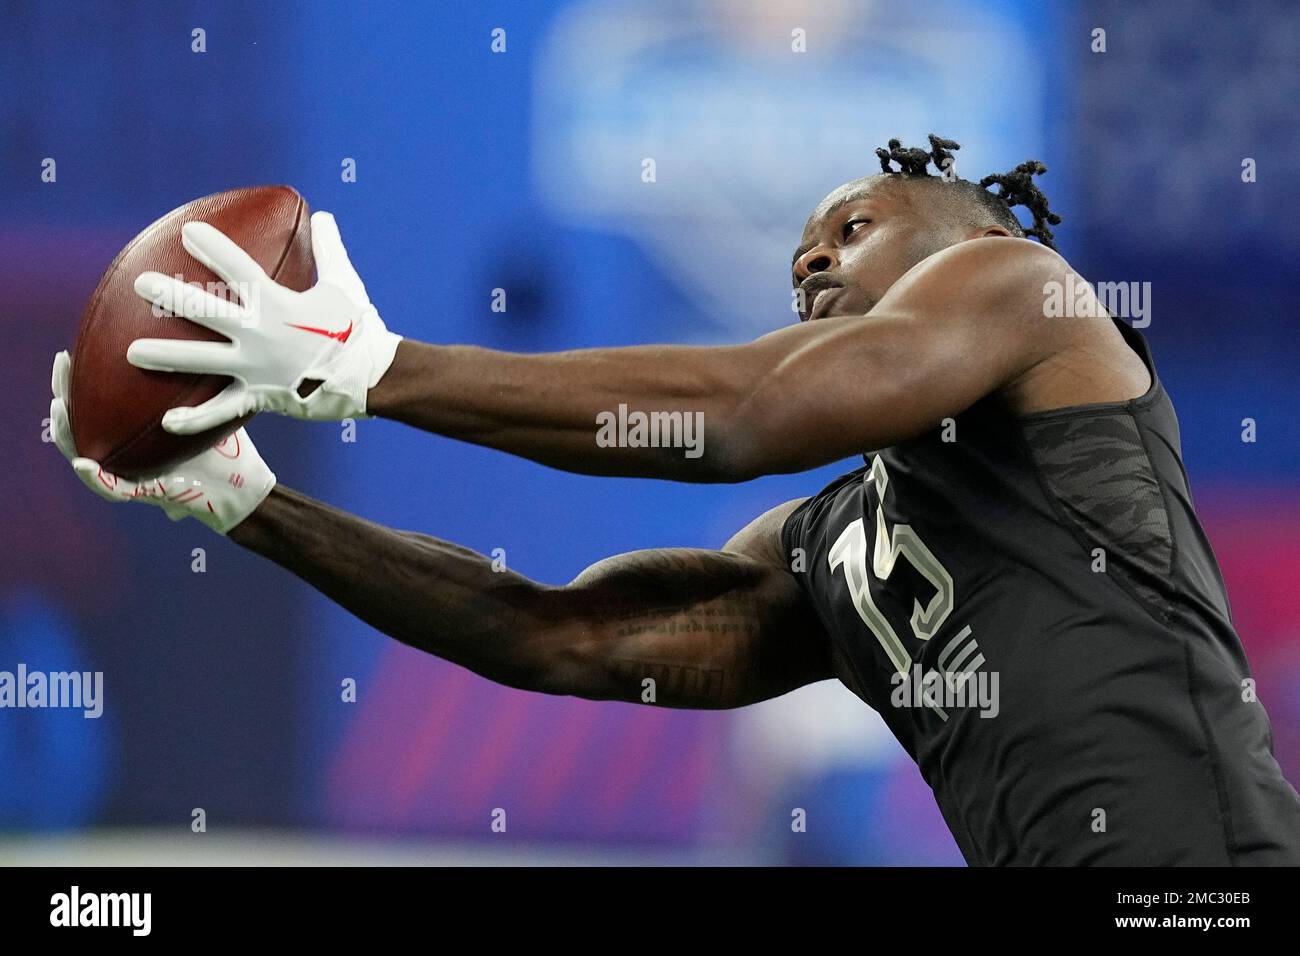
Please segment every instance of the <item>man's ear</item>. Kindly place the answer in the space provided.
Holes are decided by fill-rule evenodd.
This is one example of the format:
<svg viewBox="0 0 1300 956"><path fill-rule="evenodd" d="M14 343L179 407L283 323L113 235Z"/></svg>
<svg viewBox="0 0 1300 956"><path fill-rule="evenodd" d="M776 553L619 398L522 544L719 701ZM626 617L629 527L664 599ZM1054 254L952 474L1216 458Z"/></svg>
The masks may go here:
<svg viewBox="0 0 1300 956"><path fill-rule="evenodd" d="M1005 227L997 226L987 226L979 232L979 237L982 238L997 236L1002 237L1011 237L1011 233Z"/></svg>

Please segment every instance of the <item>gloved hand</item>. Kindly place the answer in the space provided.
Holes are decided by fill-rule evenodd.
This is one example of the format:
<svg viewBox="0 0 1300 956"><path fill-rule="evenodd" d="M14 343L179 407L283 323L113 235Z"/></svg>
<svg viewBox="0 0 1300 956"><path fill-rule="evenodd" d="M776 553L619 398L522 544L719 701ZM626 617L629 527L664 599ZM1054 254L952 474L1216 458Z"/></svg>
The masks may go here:
<svg viewBox="0 0 1300 956"><path fill-rule="evenodd" d="M332 215L319 211L311 217L311 238L318 278L316 286L301 294L275 283L250 256L209 223L189 222L182 229L184 248L242 296L239 306L159 272L145 272L135 279L135 292L159 307L192 320L230 338L234 344L139 338L128 348L128 360L144 369L228 375L235 380L218 395L198 406L173 408L163 417L163 428L178 434L194 434L252 412L269 411L306 419L331 420L365 417L367 394L389 368L401 337L387 330L350 262ZM320 384L304 396L299 391L304 382Z"/></svg>
<svg viewBox="0 0 1300 956"><path fill-rule="evenodd" d="M276 483L276 477L262 459L242 427L212 448L178 465L165 476L138 482L118 477L103 470L97 462L76 455L65 400L71 362L68 352L62 351L55 356L52 379L51 428L56 445L72 465L78 476L89 488L110 501L136 501L159 505L175 521L191 515L223 535L248 516L268 495Z"/></svg>

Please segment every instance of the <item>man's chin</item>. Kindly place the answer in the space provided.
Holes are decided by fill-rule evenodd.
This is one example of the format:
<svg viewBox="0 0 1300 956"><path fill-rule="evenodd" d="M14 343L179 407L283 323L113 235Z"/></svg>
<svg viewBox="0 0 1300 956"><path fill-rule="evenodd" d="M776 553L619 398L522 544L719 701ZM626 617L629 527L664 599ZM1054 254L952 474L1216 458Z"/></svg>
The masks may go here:
<svg viewBox="0 0 1300 956"><path fill-rule="evenodd" d="M818 317L820 319L845 318L863 318L874 308L875 302L861 298L855 297L851 300L847 299L835 302L827 309L825 314Z"/></svg>

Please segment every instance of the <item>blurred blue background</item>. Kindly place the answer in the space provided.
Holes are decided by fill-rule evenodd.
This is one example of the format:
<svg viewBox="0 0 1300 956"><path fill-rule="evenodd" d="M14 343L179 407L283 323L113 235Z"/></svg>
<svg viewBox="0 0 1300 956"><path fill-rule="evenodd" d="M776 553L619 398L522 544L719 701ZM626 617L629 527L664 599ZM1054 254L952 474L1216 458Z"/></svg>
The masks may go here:
<svg viewBox="0 0 1300 956"><path fill-rule="evenodd" d="M111 508L86 493L42 434L52 353L71 345L82 306L115 252L150 221L190 198L243 185L285 182L336 215L353 260L390 328L420 339L529 351L650 342L736 343L791 322L788 260L809 210L834 185L878 169L872 150L894 136L919 144L931 130L962 142L957 171L968 179L1042 158L1062 252L1091 281L1152 282L1150 342L1182 420L1186 463L1291 780L1300 779L1300 538L1296 307L1300 6L1290 3L797 2L722 0L363 4L330 1L272 7L262 3L4 4L0 18L0 324L6 336L0 438L19 464L0 503L0 666L104 671L106 715L95 721L64 711L0 711L0 835L80 837L126 827L184 840L200 806L213 833L255 829L401 841L488 841L492 809L507 809L510 847L521 857L553 847L695 859L920 865L962 862L920 777L873 713L831 683L735 713L693 713L524 695L387 641L285 573L202 529L140 508ZM515 571L559 583L608 554L665 545L716 546L772 504L813 492L846 466L727 487L579 477L372 420L345 444L337 426L260 419L249 429L283 482L374 520L505 553ZM809 811L809 833L790 833L794 807ZM1258 421L1258 442L1240 440L1245 417ZM355 704L339 699L345 678L359 682ZM206 548L207 572L191 571L193 548ZM1241 181L1244 158L1256 160L1257 182ZM492 311L493 289L506 290L507 311ZM655 159L656 182L642 182L643 159ZM806 52L791 51L793 29L805 30ZM57 181L41 181L46 158L57 161Z"/></svg>

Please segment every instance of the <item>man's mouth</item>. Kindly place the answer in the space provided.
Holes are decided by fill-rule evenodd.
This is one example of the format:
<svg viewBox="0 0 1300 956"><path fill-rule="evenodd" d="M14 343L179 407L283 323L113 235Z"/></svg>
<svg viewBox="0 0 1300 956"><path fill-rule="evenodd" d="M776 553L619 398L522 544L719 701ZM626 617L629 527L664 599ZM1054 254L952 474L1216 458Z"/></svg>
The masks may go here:
<svg viewBox="0 0 1300 956"><path fill-rule="evenodd" d="M803 294L803 308L800 313L802 321L810 321L823 315L833 297L823 293L843 288L843 284L822 271L809 276L799 286Z"/></svg>
<svg viewBox="0 0 1300 956"><path fill-rule="evenodd" d="M807 301L806 321L815 321L824 317L843 286L837 285L821 285L820 287L807 293L810 297Z"/></svg>

